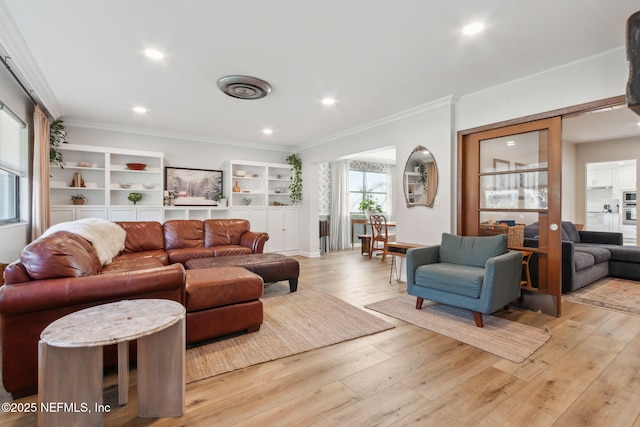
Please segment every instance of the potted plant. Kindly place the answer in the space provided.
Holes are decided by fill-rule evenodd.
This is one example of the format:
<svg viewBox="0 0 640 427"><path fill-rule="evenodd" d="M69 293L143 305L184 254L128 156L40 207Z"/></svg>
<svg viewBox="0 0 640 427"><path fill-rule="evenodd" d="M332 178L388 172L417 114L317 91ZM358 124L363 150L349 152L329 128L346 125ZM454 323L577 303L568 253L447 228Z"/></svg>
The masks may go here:
<svg viewBox="0 0 640 427"><path fill-rule="evenodd" d="M367 219L373 214L382 213L382 209L379 203L375 200L371 194L370 194L359 203L359 210L365 213Z"/></svg>
<svg viewBox="0 0 640 427"><path fill-rule="evenodd" d="M219 192L215 194L214 199L220 207L226 207L227 205L227 199L223 197L221 192Z"/></svg>
<svg viewBox="0 0 640 427"><path fill-rule="evenodd" d="M54 120L50 125L50 163L57 164L60 168L64 168L64 164L63 157L61 153L58 149L62 143L67 144L66 137L66 132L62 120Z"/></svg>
<svg viewBox="0 0 640 427"><path fill-rule="evenodd" d="M86 200L89 200L83 195L81 194L71 195L72 203L75 205L84 205Z"/></svg>
<svg viewBox="0 0 640 427"><path fill-rule="evenodd" d="M137 201L141 200L143 196L142 195L141 193L133 192L128 194L128 200L133 202L134 205L136 205Z"/></svg>
<svg viewBox="0 0 640 427"><path fill-rule="evenodd" d="M289 190L291 201L294 204L301 202L302 196L302 162L300 158L297 154L292 154L288 156L287 155L286 160L288 164L292 165L291 170L293 174L290 178Z"/></svg>

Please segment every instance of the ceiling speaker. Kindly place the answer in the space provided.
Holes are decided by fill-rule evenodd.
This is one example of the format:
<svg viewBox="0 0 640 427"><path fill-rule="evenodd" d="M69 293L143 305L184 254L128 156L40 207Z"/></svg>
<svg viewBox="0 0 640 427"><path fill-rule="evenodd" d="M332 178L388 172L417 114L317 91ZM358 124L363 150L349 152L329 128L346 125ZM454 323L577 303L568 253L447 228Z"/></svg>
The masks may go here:
<svg viewBox="0 0 640 427"><path fill-rule="evenodd" d="M221 78L217 81L217 85L223 92L232 97L242 99L259 99L265 97L271 90L271 86L266 82L260 79L247 76L233 75Z"/></svg>

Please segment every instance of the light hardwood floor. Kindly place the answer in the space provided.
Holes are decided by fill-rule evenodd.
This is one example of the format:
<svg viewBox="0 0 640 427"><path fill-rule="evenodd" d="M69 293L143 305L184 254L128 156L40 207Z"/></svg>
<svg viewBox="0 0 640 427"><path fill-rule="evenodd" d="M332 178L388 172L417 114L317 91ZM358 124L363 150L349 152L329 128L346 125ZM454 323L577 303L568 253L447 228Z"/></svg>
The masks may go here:
<svg viewBox="0 0 640 427"><path fill-rule="evenodd" d="M192 383L186 385L186 411L181 419L140 419L136 417L135 374L130 376L129 404L118 408L115 374L105 377L105 402L114 408L105 417L104 426L372 426L599 426L640 426L640 317L567 302L561 318L515 309L497 313L502 317L551 330L552 338L523 364L516 364L448 338L374 312L397 327L391 330ZM406 284L394 280L389 284L390 261L362 257L357 249L336 251L314 259L301 258L301 283L336 296L358 307L404 293ZM36 426L36 415L0 413L0 425ZM36 395L15 402L37 402Z"/></svg>

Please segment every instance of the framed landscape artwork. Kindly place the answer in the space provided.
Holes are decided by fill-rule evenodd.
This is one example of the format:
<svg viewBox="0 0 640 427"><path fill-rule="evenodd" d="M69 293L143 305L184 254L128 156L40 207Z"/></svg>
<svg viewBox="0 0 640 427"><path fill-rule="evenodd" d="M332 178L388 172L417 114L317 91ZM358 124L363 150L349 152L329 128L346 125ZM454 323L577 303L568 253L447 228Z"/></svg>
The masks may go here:
<svg viewBox="0 0 640 427"><path fill-rule="evenodd" d="M217 205L216 198L222 195L223 189L223 172L220 170L212 170L185 168L169 167L165 167L165 190L169 191L173 196L173 205L180 206L213 206Z"/></svg>

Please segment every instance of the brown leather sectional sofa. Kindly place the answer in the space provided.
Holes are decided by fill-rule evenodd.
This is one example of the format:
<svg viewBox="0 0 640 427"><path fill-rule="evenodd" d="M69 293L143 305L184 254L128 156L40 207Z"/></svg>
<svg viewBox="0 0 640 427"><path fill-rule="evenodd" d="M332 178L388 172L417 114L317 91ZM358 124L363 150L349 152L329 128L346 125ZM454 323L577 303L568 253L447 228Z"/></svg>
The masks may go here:
<svg viewBox="0 0 640 427"><path fill-rule="evenodd" d="M252 232L248 221L236 219L212 220L171 220L161 224L157 222L122 222L118 223L126 232L125 249L108 264L102 266L91 243L76 234L60 231L34 241L23 250L21 258L8 266L4 271L5 284L0 289L0 324L2 336L2 376L4 387L16 397L34 393L37 386L37 343L41 332L48 324L65 315L88 307L124 299L145 298L171 299L182 303L187 309L187 343L195 342L243 330L257 331L262 321L262 279L252 273L238 274L237 280L251 285L236 293L236 277L225 277L245 270L211 270L211 275L224 275L213 280L221 283L225 296L218 299L211 291L203 292L208 283L201 270L194 279L190 290L183 262L196 258L262 253L268 235L263 232ZM105 366L115 365L117 360L116 348L105 347ZM258 287L245 274L260 278ZM135 357L135 346L129 353Z"/></svg>

